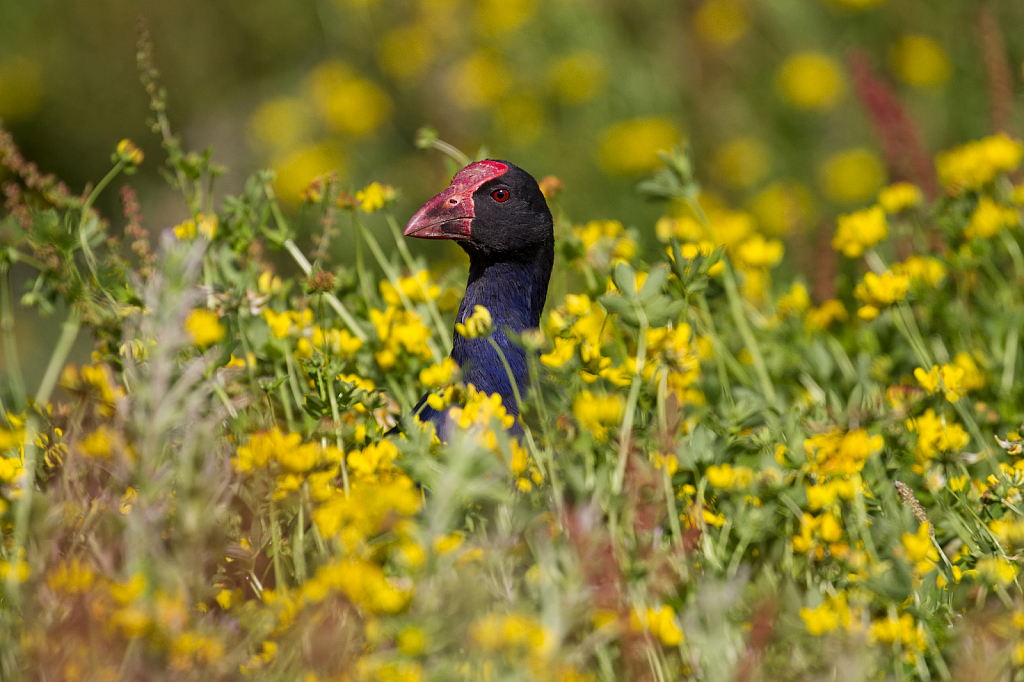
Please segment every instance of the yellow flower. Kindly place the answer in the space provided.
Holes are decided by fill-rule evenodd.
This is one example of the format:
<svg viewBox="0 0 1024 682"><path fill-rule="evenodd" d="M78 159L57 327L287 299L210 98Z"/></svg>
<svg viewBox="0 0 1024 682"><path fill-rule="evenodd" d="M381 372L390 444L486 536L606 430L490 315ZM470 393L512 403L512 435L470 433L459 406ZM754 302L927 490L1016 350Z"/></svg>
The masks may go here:
<svg viewBox="0 0 1024 682"><path fill-rule="evenodd" d="M378 40L377 61L383 73L396 78L412 78L420 75L430 66L436 52L428 26L414 25L411 26L395 27L390 29Z"/></svg>
<svg viewBox="0 0 1024 682"><path fill-rule="evenodd" d="M435 364L421 370L419 377L420 381L424 386L431 387L439 387L450 383L453 375L459 367L453 358L449 357L439 364Z"/></svg>
<svg viewBox="0 0 1024 682"><path fill-rule="evenodd" d="M810 307L811 302L809 294L804 284L796 281L791 287L789 292L780 297L776 303L776 307L780 315L784 316L803 313Z"/></svg>
<svg viewBox="0 0 1024 682"><path fill-rule="evenodd" d="M848 318L848 314L841 301L835 299L831 299L823 302L821 306L809 309L805 317L804 324L805 329L810 332L824 330L835 321L844 321Z"/></svg>
<svg viewBox="0 0 1024 682"><path fill-rule="evenodd" d="M815 209L811 192L805 185L795 181L773 182L756 195L749 206L762 230L769 235L781 236L808 226L814 217Z"/></svg>
<svg viewBox="0 0 1024 682"><path fill-rule="evenodd" d="M606 67L601 57L592 51L579 50L555 61L548 70L548 82L550 88L562 102L570 104L579 104L590 100L602 91L608 79Z"/></svg>
<svg viewBox="0 0 1024 682"><path fill-rule="evenodd" d="M910 281L908 275L898 275L889 270L880 275L870 271L866 273L862 282L856 285L854 292L854 296L863 303L878 308L884 308L904 299L908 293Z"/></svg>
<svg viewBox="0 0 1024 682"><path fill-rule="evenodd" d="M749 24L748 14L743 4L738 0L706 0L695 13L693 21L695 30L702 40L719 47L727 47L737 41L748 30Z"/></svg>
<svg viewBox="0 0 1024 682"><path fill-rule="evenodd" d="M814 435L804 441L804 447L812 471L827 475L839 474L849 476L860 472L869 456L883 447L884 441L880 435L871 436L863 429L848 431L834 429L826 433Z"/></svg>
<svg viewBox="0 0 1024 682"><path fill-rule="evenodd" d="M880 189L878 196L878 202L888 214L896 214L906 209L920 205L923 199L921 190L913 184L906 182L899 182Z"/></svg>
<svg viewBox="0 0 1024 682"><path fill-rule="evenodd" d="M867 248L871 248L888 236L888 226L882 206L877 205L868 209L864 209L847 215L842 215L837 218L837 227L832 243L834 249L840 251L849 258L859 258Z"/></svg>
<svg viewBox="0 0 1024 682"><path fill-rule="evenodd" d="M904 274L909 276L912 284L926 284L932 287L938 287L946 275L946 268L941 261L933 257L911 256L905 262L892 264L892 271L899 275Z"/></svg>
<svg viewBox="0 0 1024 682"><path fill-rule="evenodd" d="M733 138L716 151L713 168L719 180L729 187L743 189L753 186L762 180L770 170L770 152L766 144L760 139L750 136Z"/></svg>
<svg viewBox="0 0 1024 682"><path fill-rule="evenodd" d="M305 88L318 113L328 125L338 132L358 137L365 136L380 126L391 113L391 100L385 92L375 84L357 75L351 66L338 61L329 60L322 63L312 70L305 80Z"/></svg>
<svg viewBox="0 0 1024 682"><path fill-rule="evenodd" d="M220 322L217 314L208 310L195 309L190 314L184 325L186 330L193 341L197 346L204 348L221 341L227 332Z"/></svg>
<svg viewBox="0 0 1024 682"><path fill-rule="evenodd" d="M381 184L377 182L372 183L356 193L356 199L361 210L368 213L383 208L386 202L386 190Z"/></svg>
<svg viewBox="0 0 1024 682"><path fill-rule="evenodd" d="M1020 215L1016 208L1008 207L997 204L989 195L984 195L980 198L967 226L964 231L964 237L969 238L980 238L987 239L995 236L1002 228L1017 226L1020 222Z"/></svg>
<svg viewBox="0 0 1024 682"><path fill-rule="evenodd" d="M102 459L110 459L113 449L112 441L117 439L114 433L106 424L102 424L95 430L89 433L79 444L82 451L89 456Z"/></svg>
<svg viewBox="0 0 1024 682"><path fill-rule="evenodd" d="M940 452L946 452L959 451L969 443L969 437L962 427L954 421L943 416L937 416L933 408L928 408L923 415L905 420L905 425L908 431L918 433L918 439L914 450L919 464L934 457Z"/></svg>
<svg viewBox="0 0 1024 682"><path fill-rule="evenodd" d="M978 574L993 583L1005 586L1013 582L1017 576L1018 570L1016 565L1000 557L987 557L979 561L977 565Z"/></svg>
<svg viewBox="0 0 1024 682"><path fill-rule="evenodd" d="M553 339L554 347L552 351L541 355L540 360L545 366L554 368L562 366L574 357L575 353L576 343L573 339L557 338Z"/></svg>
<svg viewBox="0 0 1024 682"><path fill-rule="evenodd" d="M304 101L296 97L279 97L262 102L249 117L247 125L247 136L251 145L259 149L279 153L297 147L308 134L310 127L310 112Z"/></svg>
<svg viewBox="0 0 1024 682"><path fill-rule="evenodd" d="M848 204L862 202L874 196L885 179L885 169L877 154L867 148L855 148L836 153L827 159L819 172L820 182L825 195L833 202L839 204Z"/></svg>
<svg viewBox="0 0 1024 682"><path fill-rule="evenodd" d="M141 164L144 158L144 154L130 139L123 139L118 144L116 148L116 153L119 158L127 163L136 165Z"/></svg>
<svg viewBox="0 0 1024 682"><path fill-rule="evenodd" d="M930 37L919 35L908 35L897 39L890 52L890 59L893 70L897 76L907 84L921 88L936 86L948 80L951 70L950 60L940 45Z"/></svg>
<svg viewBox="0 0 1024 682"><path fill-rule="evenodd" d="M1024 156L1024 144L1003 133L975 141L937 155L936 164L940 180L950 193L957 194L971 190L979 190L985 185L993 180L998 173L1012 170L1018 166Z"/></svg>
<svg viewBox="0 0 1024 682"><path fill-rule="evenodd" d="M657 156L657 152L666 151L679 144L682 134L672 122L663 118L639 118L620 122L609 127L602 133L598 153L600 165L605 172L612 175L636 175L646 173L658 167L661 163Z"/></svg>
<svg viewBox="0 0 1024 682"><path fill-rule="evenodd" d="M960 379L960 384L964 391L971 391L983 388L986 384L985 374L981 371L972 356L964 352L960 352L955 357L952 364L956 367L962 369L963 373Z"/></svg>
<svg viewBox="0 0 1024 682"><path fill-rule="evenodd" d="M487 336L490 332L493 325L493 320L488 310L483 305L475 305L473 313L462 322L455 323L455 331L462 336L466 338L476 338Z"/></svg>
<svg viewBox="0 0 1024 682"><path fill-rule="evenodd" d="M933 545L931 537L931 527L929 523L921 523L916 534L907 533L903 533L901 537L901 543L905 550L910 561L915 563L926 560L934 562L939 560L939 555Z"/></svg>
<svg viewBox="0 0 1024 682"><path fill-rule="evenodd" d="M288 150L270 162L275 173L274 186L278 195L283 201L294 204L300 204L303 200L304 192L315 177L334 171L341 173L344 162L344 158L340 150L333 144L323 142L304 145Z"/></svg>
<svg viewBox="0 0 1024 682"><path fill-rule="evenodd" d="M814 609L806 607L802 607L799 613L800 617L804 622L807 629L808 633L815 636L836 630L839 626L840 622L840 615L834 607L831 599L827 599Z"/></svg>
<svg viewBox="0 0 1024 682"><path fill-rule="evenodd" d="M754 234L736 248L736 259L739 267L752 268L769 268L775 266L781 261L783 254L783 247L782 242L776 239L765 240L760 234Z"/></svg>
<svg viewBox="0 0 1024 682"><path fill-rule="evenodd" d="M212 240L216 234L218 223L217 215L207 215L200 213L193 219L189 219L178 225L173 228L176 238L180 240L191 240L195 239L197 235L201 235L208 240Z"/></svg>
<svg viewBox="0 0 1024 682"><path fill-rule="evenodd" d="M480 109L496 104L505 94L512 80L512 75L496 54L482 50L478 50L456 63L449 72L445 81L450 100L459 108L470 110Z"/></svg>
<svg viewBox="0 0 1024 682"><path fill-rule="evenodd" d="M706 472L708 484L715 488L724 490L737 489L742 489L748 487L753 480L753 470L748 467L742 466L733 467L731 464L726 463L721 465L713 465L709 466Z"/></svg>
<svg viewBox="0 0 1024 682"><path fill-rule="evenodd" d="M616 424L621 420L624 407L624 401L621 395L615 394L596 395L584 389L575 398L573 404L573 412L582 429L593 434L597 442L604 442L607 438L608 427Z"/></svg>
<svg viewBox="0 0 1024 682"><path fill-rule="evenodd" d="M840 67L833 59L821 52L808 51L795 54L789 57L780 68L777 77L777 85L784 99L793 106L800 109L821 111L833 108L840 100L845 92L845 79Z"/></svg>

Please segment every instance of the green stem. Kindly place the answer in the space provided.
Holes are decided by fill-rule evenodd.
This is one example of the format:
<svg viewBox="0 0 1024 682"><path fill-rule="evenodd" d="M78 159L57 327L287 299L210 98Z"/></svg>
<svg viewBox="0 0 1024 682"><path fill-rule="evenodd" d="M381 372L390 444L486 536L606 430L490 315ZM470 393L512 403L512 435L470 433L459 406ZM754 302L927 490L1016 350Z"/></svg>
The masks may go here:
<svg viewBox="0 0 1024 682"><path fill-rule="evenodd" d="M0 261L0 330L2 330L5 361L14 401L14 409L19 410L24 407L26 395L25 383L21 371L21 365L14 332L14 323L12 289L12 284L10 274L10 263Z"/></svg>
<svg viewBox="0 0 1024 682"><path fill-rule="evenodd" d="M633 305L640 321L637 344L637 356L634 370L634 374L620 431L620 439L618 459L612 482L612 493L618 495L621 491L623 486L635 411L641 385L643 381L642 375L646 359L646 334L648 327L648 321L645 313L640 305Z"/></svg>
<svg viewBox="0 0 1024 682"><path fill-rule="evenodd" d="M777 396L768 372L758 343L748 323L742 307L742 301L738 292L731 265L728 260L723 259L725 266L723 273L723 279L731 313L746 346L751 355L759 380L767 402L771 405L777 405Z"/></svg>
<svg viewBox="0 0 1024 682"><path fill-rule="evenodd" d="M367 342L368 338L356 320L345 308L337 297L331 293L323 293L325 298L349 329L361 342ZM290 238L283 242L284 247L291 255L306 275L309 276L312 272L312 266L295 244Z"/></svg>
<svg viewBox="0 0 1024 682"><path fill-rule="evenodd" d="M347 499L350 493L349 478L347 468L346 454L344 449L341 426L340 413L335 390L333 384L333 378L328 374L326 377L326 382L335 428L336 444L340 452L340 464L342 472L344 494Z"/></svg>
<svg viewBox="0 0 1024 682"><path fill-rule="evenodd" d="M273 552L273 563L275 575L275 590L280 591L286 587L286 583L281 554L281 535L278 523L277 505L275 501L271 498L269 510L270 511L271 537Z"/></svg>

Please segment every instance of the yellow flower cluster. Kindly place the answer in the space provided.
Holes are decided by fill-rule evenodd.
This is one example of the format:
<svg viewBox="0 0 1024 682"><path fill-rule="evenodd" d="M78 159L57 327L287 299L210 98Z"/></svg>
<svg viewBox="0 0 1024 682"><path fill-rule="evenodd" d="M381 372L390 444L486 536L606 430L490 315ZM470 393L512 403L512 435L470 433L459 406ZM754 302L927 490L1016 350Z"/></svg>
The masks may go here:
<svg viewBox="0 0 1024 682"><path fill-rule="evenodd" d="M618 424L622 417L625 402L620 394L595 394L587 390L582 390L575 398L573 404L573 412L582 430L591 433L598 442L604 442L607 438L609 426Z"/></svg>
<svg viewBox="0 0 1024 682"><path fill-rule="evenodd" d="M302 336L297 340L295 353L296 357L307 359L311 357L316 350L332 357L350 359L363 345L361 340L353 335L346 329L324 329L318 325L313 325L312 329L308 328L301 330Z"/></svg>
<svg viewBox="0 0 1024 682"><path fill-rule="evenodd" d="M383 347L374 356L381 369L386 370L392 369L397 364L399 353L403 351L409 355L425 360L431 359L432 353L426 342L431 336L431 330L423 324L422 319L417 313L400 309L396 306L390 304L385 311L374 309L370 310L370 319L376 329L378 337Z"/></svg>
<svg viewBox="0 0 1024 682"><path fill-rule="evenodd" d="M1020 224L1020 215L1017 208L1000 205L988 195L984 195L979 198L978 203L964 232L964 236L969 239L974 238L988 239L994 237L1004 228L1014 227Z"/></svg>
<svg viewBox="0 0 1024 682"><path fill-rule="evenodd" d="M845 595L841 593L834 597L828 596L815 608L802 607L799 613L800 617L804 622L808 633L815 636L834 631L841 625L848 630L851 626L851 611Z"/></svg>
<svg viewBox="0 0 1024 682"><path fill-rule="evenodd" d="M739 465L733 466L728 463L720 465L712 465L707 468L706 475L708 483L711 487L722 490L738 490L748 488L754 479L754 471L748 467Z"/></svg>
<svg viewBox="0 0 1024 682"><path fill-rule="evenodd" d="M800 533L792 538L793 552L810 555L819 561L825 558L826 552L835 557L844 557L850 549L846 543L841 542L844 532L841 520L832 511L828 510L816 516L811 514L803 513L801 519Z"/></svg>
<svg viewBox="0 0 1024 682"><path fill-rule="evenodd" d="M946 453L958 451L965 447L969 441L969 436L959 424L945 416L937 416L933 408L928 408L923 415L905 420L905 425L908 431L918 433L918 438L915 447L915 454L917 461L915 468L919 473L923 473L925 464L940 453Z"/></svg>
<svg viewBox="0 0 1024 682"><path fill-rule="evenodd" d="M662 604L656 607L649 607L644 610L634 607L630 614L630 626L635 631L644 631L649 632L655 636L666 646L674 647L679 645L684 639L684 635L677 621L675 610L671 606Z"/></svg>
<svg viewBox="0 0 1024 682"><path fill-rule="evenodd" d="M848 319L848 314L842 302L837 299L831 299L824 302L818 307L813 307L808 310L804 319L804 326L806 331L810 332L823 331L829 327L832 323L838 321L842 322Z"/></svg>
<svg viewBox="0 0 1024 682"><path fill-rule="evenodd" d="M837 220L837 228L832 242L833 248L842 252L847 258L859 258L865 250L874 246L888 236L888 226L882 206L877 205L870 208L857 211L851 214L839 216Z"/></svg>
<svg viewBox="0 0 1024 682"><path fill-rule="evenodd" d="M985 377L974 360L968 353L961 352L954 359L953 364L935 365L927 372L922 368L914 369L914 375L923 389L931 395L941 389L944 393L946 400L952 403L957 401L969 391L983 388L985 384Z"/></svg>
<svg viewBox="0 0 1024 682"><path fill-rule="evenodd" d="M593 267L603 270L619 262L626 262L634 256L637 250L637 243L629 233L625 230L619 221L611 220L607 221L591 221L583 225L574 225L573 230L573 235L581 241L587 262Z"/></svg>
<svg viewBox="0 0 1024 682"><path fill-rule="evenodd" d="M871 639L887 644L900 643L912 652L919 651L924 651L927 645L922 624L915 621L909 613L903 613L898 619L890 617L873 621L870 631Z"/></svg>
<svg viewBox="0 0 1024 682"><path fill-rule="evenodd" d="M878 202L888 214L896 214L908 209L920 205L923 200L922 191L916 186L907 182L899 182L892 185L882 188L878 195Z"/></svg>
<svg viewBox="0 0 1024 682"><path fill-rule="evenodd" d="M1003 133L966 144L938 155L936 163L940 181L951 194L960 194L966 191L980 190L1000 173L1012 170L1018 166L1024 156L1024 144Z"/></svg>
<svg viewBox="0 0 1024 682"><path fill-rule="evenodd" d="M467 317L461 322L456 322L455 327L456 333L468 339L483 337L489 335L492 329L493 321L490 313L487 308L481 305L475 305L472 314Z"/></svg>
<svg viewBox="0 0 1024 682"><path fill-rule="evenodd" d="M467 386L465 406L451 408L450 415L454 422L462 429L468 429L475 426L480 427L490 427L492 419L496 419L504 429L511 428L515 421L513 415L508 414L499 394L495 393L489 395L478 390L471 384Z"/></svg>
<svg viewBox="0 0 1024 682"><path fill-rule="evenodd" d="M211 311L200 309L195 309L190 314L185 323L184 327L195 344L201 348L215 344L224 338L226 331L221 323L217 314Z"/></svg>
<svg viewBox="0 0 1024 682"><path fill-rule="evenodd" d="M826 433L812 436L803 442L811 471L828 476L835 475L850 475L860 473L868 457L882 448L884 441L881 435L870 435L863 429L848 431L833 429Z"/></svg>
<svg viewBox="0 0 1024 682"><path fill-rule="evenodd" d="M195 239L199 235L203 236L206 240L211 240L215 237L218 226L218 219L216 215L207 215L200 213L193 217L172 228L177 239L190 241Z"/></svg>
<svg viewBox="0 0 1024 682"><path fill-rule="evenodd" d="M947 273L946 266L939 260L933 257L915 256L910 256L905 261L894 263L891 268L895 275L905 275L909 277L912 285L926 285L935 289L941 284Z"/></svg>
<svg viewBox="0 0 1024 682"><path fill-rule="evenodd" d="M784 99L795 108L814 111L821 111L833 108L845 94L846 84L841 68L831 57L819 52L808 51L792 55L782 64L777 75L777 86Z"/></svg>
<svg viewBox="0 0 1024 682"><path fill-rule="evenodd" d="M882 310L905 298L909 290L910 282L909 276L897 274L891 271L886 271L881 275L871 272L866 273L862 282L857 284L854 290L854 296L864 304L858 311L858 317L863 320L870 321L878 317Z"/></svg>
<svg viewBox="0 0 1024 682"><path fill-rule="evenodd" d="M441 296L440 287L432 282L429 273L425 270L420 270L413 276L399 278L397 287L387 280L381 280L380 285L380 293L385 302L389 305L398 306L402 304L402 294L411 302L425 302L429 300L436 300Z"/></svg>

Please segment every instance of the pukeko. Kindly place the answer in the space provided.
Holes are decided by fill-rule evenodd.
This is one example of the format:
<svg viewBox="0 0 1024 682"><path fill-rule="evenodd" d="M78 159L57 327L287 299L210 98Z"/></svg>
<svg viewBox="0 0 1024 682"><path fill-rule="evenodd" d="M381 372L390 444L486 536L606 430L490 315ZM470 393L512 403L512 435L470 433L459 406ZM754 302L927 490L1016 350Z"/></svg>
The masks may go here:
<svg viewBox="0 0 1024 682"><path fill-rule="evenodd" d="M470 266L467 287L457 315L457 322L464 323L479 304L489 311L493 324L491 335L507 360L521 396L525 394L528 376L526 351L506 338L505 329L518 333L538 325L545 301L554 258L553 219L536 179L508 161L484 160L467 165L453 179L450 186L420 208L405 227L403 235L420 238L455 240L470 256ZM459 365L465 382L488 394L499 393L508 413L517 417L520 409L503 362L487 338L467 338L455 331L451 356ZM417 406L421 420L434 422L439 437L445 441L449 428L447 416L425 405L426 395ZM519 433L518 420L511 430Z"/></svg>

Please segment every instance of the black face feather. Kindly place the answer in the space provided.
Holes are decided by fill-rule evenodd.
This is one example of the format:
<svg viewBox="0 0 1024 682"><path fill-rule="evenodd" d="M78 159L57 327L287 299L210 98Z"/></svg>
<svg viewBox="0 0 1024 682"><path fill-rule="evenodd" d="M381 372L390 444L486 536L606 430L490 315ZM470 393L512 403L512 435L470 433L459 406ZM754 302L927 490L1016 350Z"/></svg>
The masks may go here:
<svg viewBox="0 0 1024 682"><path fill-rule="evenodd" d="M473 194L474 217L472 221L470 239L458 243L472 256L479 256L489 260L513 260L520 261L530 259L539 251L549 244L553 244L553 220L545 199L535 179L525 171L505 161L500 161L509 168L505 173L481 185Z"/></svg>

